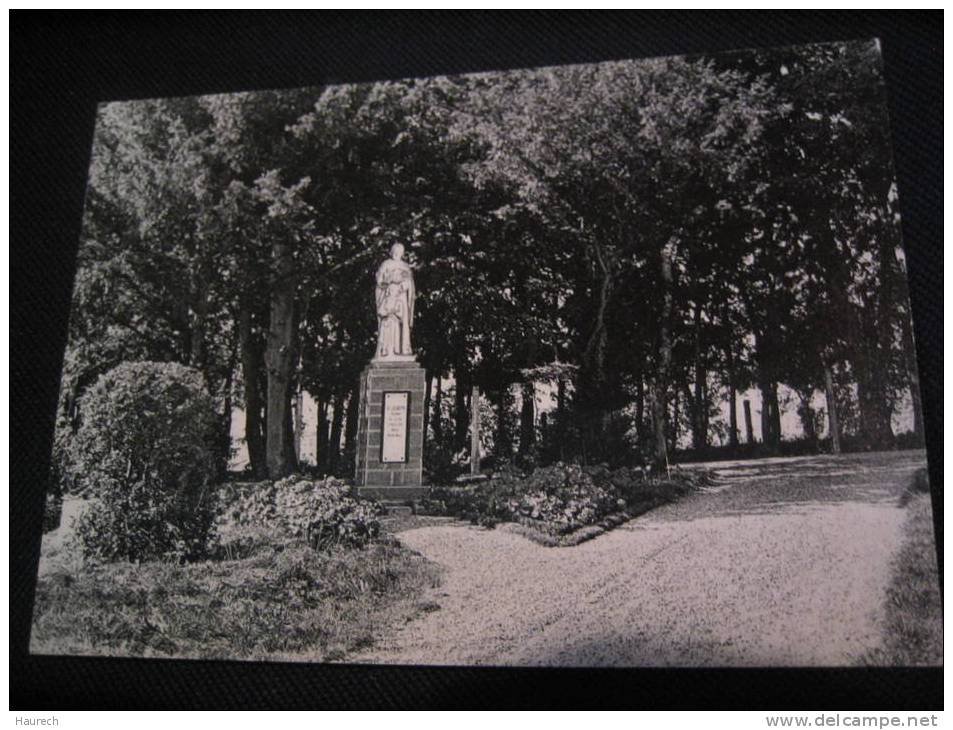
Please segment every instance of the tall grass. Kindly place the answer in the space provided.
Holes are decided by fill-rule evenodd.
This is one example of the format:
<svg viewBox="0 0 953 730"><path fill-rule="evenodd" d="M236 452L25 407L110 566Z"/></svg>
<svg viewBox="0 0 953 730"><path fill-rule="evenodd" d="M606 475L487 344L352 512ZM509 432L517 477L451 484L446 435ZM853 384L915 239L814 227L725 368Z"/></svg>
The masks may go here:
<svg viewBox="0 0 953 730"><path fill-rule="evenodd" d="M887 595L884 645L867 655L865 663L895 666L937 666L942 664L942 611L930 495L921 493L907 498L907 519L904 528L904 540L894 563L894 574Z"/></svg>
<svg viewBox="0 0 953 730"><path fill-rule="evenodd" d="M404 622L420 610L416 602L424 590L438 583L437 567L395 543L384 541L359 549L337 549L319 553L300 543L264 549L244 559L212 561L182 565L155 562L57 567L40 576L37 589L31 650L35 653L247 659L333 661L368 645L391 626Z"/></svg>

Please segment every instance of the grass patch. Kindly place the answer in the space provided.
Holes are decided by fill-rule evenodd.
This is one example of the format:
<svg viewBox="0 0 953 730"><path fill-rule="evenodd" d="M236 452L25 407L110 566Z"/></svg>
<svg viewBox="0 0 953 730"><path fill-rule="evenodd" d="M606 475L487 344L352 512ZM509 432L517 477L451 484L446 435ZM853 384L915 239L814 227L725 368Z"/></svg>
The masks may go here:
<svg viewBox="0 0 953 730"><path fill-rule="evenodd" d="M437 567L389 539L358 549L337 548L321 553L299 543L265 548L243 559L211 561L181 565L155 562L53 567L38 579L31 644L32 653L226 659L336 661L348 653L371 645L382 633L418 614L420 594L438 583Z"/></svg>
<svg viewBox="0 0 953 730"><path fill-rule="evenodd" d="M908 515L904 528L904 540L893 566L893 578L887 593L884 645L867 655L864 664L899 666L942 666L942 609L930 497L928 493L906 497Z"/></svg>

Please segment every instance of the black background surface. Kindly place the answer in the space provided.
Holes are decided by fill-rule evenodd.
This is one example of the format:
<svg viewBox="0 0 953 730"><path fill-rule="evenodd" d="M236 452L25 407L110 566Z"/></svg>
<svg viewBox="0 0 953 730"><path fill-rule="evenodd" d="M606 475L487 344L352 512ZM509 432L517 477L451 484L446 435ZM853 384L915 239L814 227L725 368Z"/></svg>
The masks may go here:
<svg viewBox="0 0 953 730"><path fill-rule="evenodd" d="M11 13L11 73L10 424L10 692L11 708L501 708L505 707L600 708L869 709L938 708L943 706L940 669L599 670L375 667L88 658L30 657L27 652L46 475L95 111L98 101L270 88L724 50L878 36L882 41L913 306L937 525L942 526L942 373L942 13L857 13L841 12L597 13L217 13Z"/></svg>

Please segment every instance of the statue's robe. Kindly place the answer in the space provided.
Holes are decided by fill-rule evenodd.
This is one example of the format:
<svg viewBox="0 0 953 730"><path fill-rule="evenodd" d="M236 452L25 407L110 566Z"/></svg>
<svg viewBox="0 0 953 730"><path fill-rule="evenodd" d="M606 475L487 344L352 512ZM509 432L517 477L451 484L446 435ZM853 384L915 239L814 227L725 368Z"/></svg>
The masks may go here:
<svg viewBox="0 0 953 730"><path fill-rule="evenodd" d="M405 262L391 258L384 261L378 269L376 277L377 286L375 296L379 325L377 352L378 358L396 355L412 355L411 336L415 292L412 271Z"/></svg>

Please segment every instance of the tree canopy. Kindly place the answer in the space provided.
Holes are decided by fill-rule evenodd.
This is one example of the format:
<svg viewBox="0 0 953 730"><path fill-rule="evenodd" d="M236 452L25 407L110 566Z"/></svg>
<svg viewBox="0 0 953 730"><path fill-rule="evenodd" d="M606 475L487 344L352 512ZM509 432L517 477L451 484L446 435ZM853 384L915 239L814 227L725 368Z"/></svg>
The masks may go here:
<svg viewBox="0 0 953 730"><path fill-rule="evenodd" d="M105 104L96 129L66 360L58 439L77 427L79 397L103 372L128 359L179 362L197 368L220 408L223 464L227 461L230 412L241 405L251 465L259 475L279 476L294 469L294 395L304 388L319 400L319 448L324 469L346 471L353 435L358 377L374 350L373 270L392 242L402 241L419 280L414 344L428 377L429 441L449 452L461 448L469 420L469 386L478 385L492 407L494 457L585 460L642 459L665 465L686 427L694 450L705 451L715 438L739 446L736 395L754 386L761 393L763 447L775 451L781 440L779 385L797 394L805 435L816 439L822 417L811 403L822 392L828 411L841 410L841 426L868 448L892 444L891 419L906 391L912 396L917 430L919 406L878 46L857 42L721 55L607 63L317 88ZM536 384L546 384L558 398L556 412L541 420L532 408ZM522 392L518 445L514 394ZM717 418L727 403L729 423Z"/></svg>

